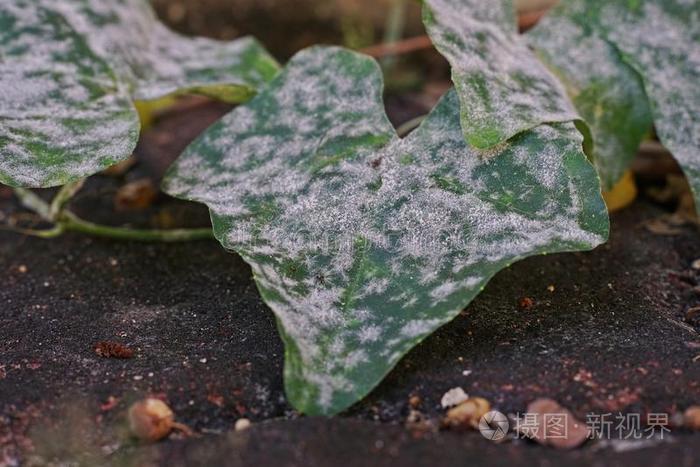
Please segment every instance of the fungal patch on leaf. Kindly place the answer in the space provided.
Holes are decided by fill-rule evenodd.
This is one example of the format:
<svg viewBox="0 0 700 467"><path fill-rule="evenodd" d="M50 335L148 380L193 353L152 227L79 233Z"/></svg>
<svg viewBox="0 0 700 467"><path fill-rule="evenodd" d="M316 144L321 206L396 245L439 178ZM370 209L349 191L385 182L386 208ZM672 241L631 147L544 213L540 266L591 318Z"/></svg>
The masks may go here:
<svg viewBox="0 0 700 467"><path fill-rule="evenodd" d="M512 0L424 0L423 5L423 21L432 40L438 50L450 63L452 70L452 78L461 103L461 123L467 142L475 148L486 149L497 145L517 134L546 123L575 121L579 118L564 89L560 83L528 48L518 33L514 6Z"/></svg>
<svg viewBox="0 0 700 467"><path fill-rule="evenodd" d="M365 396L405 353L440 326L451 320L476 296L494 274L514 261L536 254L592 248L605 240L609 223L597 178L581 149L582 138L571 122L543 125L516 135L488 158L466 145L458 117L459 101L456 92L449 92L415 132L400 140L387 118L382 104L382 77L376 61L345 49L316 47L300 52L260 94L213 125L184 152L165 178L164 189L172 195L205 203L210 208L215 234L225 248L235 250L250 264L262 296L276 315L286 348L285 387L291 404L309 414L335 414Z"/></svg>
<svg viewBox="0 0 700 467"><path fill-rule="evenodd" d="M620 178L653 121L659 139L674 155L683 169L695 194L696 204L700 201L700 84L700 11L697 1L679 0L651 0L642 2L598 0L571 0L559 4L528 36L541 55L570 87L576 106L590 126L596 143L594 156L602 178L608 188Z"/></svg>
<svg viewBox="0 0 700 467"><path fill-rule="evenodd" d="M82 36L76 33L63 16L35 1L3 1L0 5L0 183L17 186L49 186L62 184L74 178L94 173L130 155L136 143L138 132L138 119L130 100L128 91L113 73L109 64L92 52Z"/></svg>
<svg viewBox="0 0 700 467"><path fill-rule="evenodd" d="M588 125L594 142L591 154L605 188L610 190L621 177L635 156L642 139L652 126L651 112L641 79L635 70L625 64L619 51L603 37L589 26L600 10L585 9L574 15L567 12L567 8L556 8L525 36L541 58L563 82L577 109Z"/></svg>
<svg viewBox="0 0 700 467"><path fill-rule="evenodd" d="M205 38L188 38L171 31L158 20L148 0L65 0L60 2L50 1L54 8L67 18L78 33L85 37L92 50L109 61L114 68L116 74L129 83L134 100L153 100L175 93L192 93L208 95L227 102L238 103L246 100L253 96L257 89L275 76L278 70L276 62L255 39L247 37L228 42L223 42Z"/></svg>
<svg viewBox="0 0 700 467"><path fill-rule="evenodd" d="M230 102L239 102L249 99L258 87L271 79L277 72L277 64L254 40L246 38L227 43L204 39L188 39L171 32L158 22L148 2L144 0L64 0L15 0L0 2L0 182L12 186L46 187L59 185L88 176L129 157L137 141L140 125L132 101L157 99L172 93L200 93Z"/></svg>

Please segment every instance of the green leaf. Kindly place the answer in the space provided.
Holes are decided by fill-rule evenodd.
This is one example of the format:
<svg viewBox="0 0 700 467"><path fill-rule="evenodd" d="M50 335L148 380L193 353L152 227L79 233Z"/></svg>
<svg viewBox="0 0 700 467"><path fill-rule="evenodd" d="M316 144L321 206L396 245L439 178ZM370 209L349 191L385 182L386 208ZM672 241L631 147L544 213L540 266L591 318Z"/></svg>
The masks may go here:
<svg viewBox="0 0 700 467"><path fill-rule="evenodd" d="M696 200L700 200L700 63L700 9L695 1L669 0L649 0L642 2L634 0L571 0L562 3L529 35L530 40L569 86L579 110L591 127L596 144L594 156L605 184L609 187L619 178L636 152L642 138L653 122L660 140L671 150L685 172L695 193Z"/></svg>
<svg viewBox="0 0 700 467"><path fill-rule="evenodd" d="M275 60L253 38L244 38L229 42L222 42L204 38L188 38L172 32L158 21L147 0L71 0L59 2L52 0L47 0L68 19L77 32L84 36L93 50L110 62L119 76L130 84L134 100L153 100L175 93L201 93L234 103L245 101L254 95L257 89L275 76L279 68Z"/></svg>
<svg viewBox="0 0 700 467"><path fill-rule="evenodd" d="M109 64L94 54L81 36L76 33L61 15L32 1L17 1L0 3L0 183L16 186L46 186L59 185L100 170L131 154L138 136L138 117L133 109L127 89L119 83Z"/></svg>
<svg viewBox="0 0 700 467"><path fill-rule="evenodd" d="M0 183L16 186L44 187L60 185L88 176L130 156L138 138L139 120L131 101L156 99L172 93L201 93L231 102L245 101L276 74L278 66L258 43L248 38L226 43L205 39L188 39L171 32L158 22L148 3L142 0L13 0L0 3L0 151Z"/></svg>
<svg viewBox="0 0 700 467"><path fill-rule="evenodd" d="M210 208L215 234L225 248L237 251L250 265L263 298L275 313L286 348L285 383L288 398L295 407L308 414L335 414L365 396L412 347L458 314L499 270L529 255L593 248L607 237L608 221L597 177L581 149L582 138L572 123L545 125L523 132L489 153L467 147L458 120L459 104L456 94L450 91L416 131L400 140L383 111L382 78L376 62L365 56L340 48L312 48L298 53L276 79L251 101L218 121L188 148L167 174L163 189L172 195L204 203Z"/></svg>
<svg viewBox="0 0 700 467"><path fill-rule="evenodd" d="M428 33L436 47L449 61L452 69L452 78L458 93L461 104L461 123L467 142L475 148L486 149L501 143L517 134L545 123L574 121L579 118L560 83L528 48L518 33L512 0L423 0L423 20Z"/></svg>
<svg viewBox="0 0 700 467"><path fill-rule="evenodd" d="M541 57L563 81L577 109L589 126L595 144L591 154L606 189L610 189L621 177L636 154L643 138L651 128L653 122L650 108L641 78L634 69L628 66L619 51L594 27L602 10L595 8L581 8L572 2L563 2L547 15L526 37L536 49Z"/></svg>

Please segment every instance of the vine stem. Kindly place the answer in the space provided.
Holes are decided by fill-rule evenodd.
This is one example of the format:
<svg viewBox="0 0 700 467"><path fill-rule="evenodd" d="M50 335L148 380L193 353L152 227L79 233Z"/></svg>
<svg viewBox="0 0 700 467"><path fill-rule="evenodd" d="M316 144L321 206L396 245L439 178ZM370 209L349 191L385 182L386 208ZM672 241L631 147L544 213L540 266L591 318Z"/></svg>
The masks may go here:
<svg viewBox="0 0 700 467"><path fill-rule="evenodd" d="M386 21L385 30L383 41L386 44L390 47L398 41L402 37L404 30L405 20L406 0L393 0L392 6ZM394 67L396 60L395 54L389 54L381 59L382 64L385 68L385 70L389 70Z"/></svg>
<svg viewBox="0 0 700 467"><path fill-rule="evenodd" d="M135 229L102 225L82 219L67 209L67 205L72 197L79 191L85 181L83 180L64 185L49 204L29 189L19 188L13 188L15 194L23 206L38 214L44 220L55 225L51 229L41 230L11 228L13 231L42 238L51 238L56 237L67 231L79 232L95 236L121 240L143 241L150 242L180 242L214 238L212 228L186 229Z"/></svg>
<svg viewBox="0 0 700 467"><path fill-rule="evenodd" d="M55 196L52 201L49 207L49 212L50 220L55 222L64 210L69 202L82 187L85 181L86 180L82 179L77 181L69 183L63 186Z"/></svg>
<svg viewBox="0 0 700 467"><path fill-rule="evenodd" d="M65 230L79 232L96 236L122 240L149 241L172 242L179 242L214 238L213 233L211 228L192 229L169 229L165 230L157 229L132 229L128 228L107 226L86 221L80 218L71 212L65 211L59 220L59 225L63 226Z"/></svg>
<svg viewBox="0 0 700 467"><path fill-rule="evenodd" d="M426 115L422 115L414 118L406 122L399 126L396 130L398 136L402 138L406 136L418 127L423 121L427 117L427 113Z"/></svg>

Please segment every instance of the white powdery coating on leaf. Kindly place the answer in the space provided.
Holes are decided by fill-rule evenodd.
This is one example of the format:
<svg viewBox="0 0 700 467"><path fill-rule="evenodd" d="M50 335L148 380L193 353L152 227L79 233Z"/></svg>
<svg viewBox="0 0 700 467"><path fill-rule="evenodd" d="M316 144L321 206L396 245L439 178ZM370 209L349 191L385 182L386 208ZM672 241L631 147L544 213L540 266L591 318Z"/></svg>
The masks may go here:
<svg viewBox="0 0 700 467"><path fill-rule="evenodd" d="M646 89L652 104L655 126L660 139L671 151L687 175L696 198L696 203L700 206L700 8L697 1L654 0L641 2L641 11L626 11L623 5L605 4L601 12L602 27L606 30L611 41L624 53L627 60L643 76Z"/></svg>
<svg viewBox="0 0 700 467"><path fill-rule="evenodd" d="M605 187L610 190L622 176L636 154L641 140L652 125L652 118L643 85L637 72L626 64L617 50L594 25L593 18L601 8L597 5L585 5L585 1L570 1L562 3L542 19L525 37L563 82L569 95L573 98L579 112L590 128L594 142L592 156Z"/></svg>
<svg viewBox="0 0 700 467"><path fill-rule="evenodd" d="M247 38L225 43L202 38L190 39L177 35L160 24L147 0L6 0L0 4L0 182L18 186L45 187L59 185L88 176L130 156L137 140L140 124L131 100L151 100L176 92L204 93L231 102L239 102L248 98L276 73L277 65L256 41Z"/></svg>
<svg viewBox="0 0 700 467"><path fill-rule="evenodd" d="M159 22L148 1L142 0L65 0L58 2L51 0L43 0L62 13L76 30L85 36L91 47L101 56L110 61L119 76L132 84L133 97L137 100L152 100L180 91L219 86L241 85L247 94L271 78L255 66L246 67L245 56L259 54L255 59L269 60L269 66L274 68L274 60L265 53L253 39L246 38L225 42L204 38L187 38L171 31Z"/></svg>
<svg viewBox="0 0 700 467"><path fill-rule="evenodd" d="M138 133L138 120L129 100L126 90L117 83L107 64L89 51L82 40L59 15L32 2L21 1L0 3L0 21L9 26L0 31L0 138L0 182L22 186L50 186L64 183L70 179L90 175L131 154Z"/></svg>
<svg viewBox="0 0 700 467"><path fill-rule="evenodd" d="M410 321L402 327L400 333L402 337L408 338L412 338L425 336L432 332L439 326L444 323L444 320L440 318L434 318L436 319L416 320Z"/></svg>
<svg viewBox="0 0 700 467"><path fill-rule="evenodd" d="M585 248L601 243L603 232L584 229L579 221L595 215L606 216L597 188L597 180L580 149L581 137L571 124L538 128L502 146L498 153L486 158L466 146L456 114L460 104L451 92L418 130L404 140L398 139L383 110L381 76L375 63L365 57L337 48L313 48L299 53L267 90L217 123L189 148L165 180L165 189L171 194L206 203L212 211L215 227L224 246L239 252L252 267L263 296L277 316L288 342L287 385L305 388L295 401L305 410L326 413L340 408L339 403L365 394L414 344L454 316L474 297L494 273L511 262L538 252ZM573 158L588 171L572 182L565 161ZM598 201L583 207L592 192ZM492 175L510 174L505 180Z"/></svg>
<svg viewBox="0 0 700 467"><path fill-rule="evenodd" d="M481 132L489 132L489 138L499 137L491 145L502 142L523 131L547 122L565 122L577 119L577 114L560 83L539 61L520 38L516 26L512 0L426 0L424 4L426 29L437 48L450 62L454 82L459 94L461 103L462 126L468 139Z"/></svg>

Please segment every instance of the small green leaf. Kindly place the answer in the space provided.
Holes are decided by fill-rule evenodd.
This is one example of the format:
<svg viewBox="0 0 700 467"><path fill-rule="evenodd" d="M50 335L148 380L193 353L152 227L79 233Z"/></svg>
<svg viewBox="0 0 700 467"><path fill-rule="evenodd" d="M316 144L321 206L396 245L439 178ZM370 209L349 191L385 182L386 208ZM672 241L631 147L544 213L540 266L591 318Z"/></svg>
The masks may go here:
<svg viewBox="0 0 700 467"><path fill-rule="evenodd" d="M461 104L461 123L467 142L475 148L486 149L501 143L517 134L545 123L574 121L579 118L564 89L558 81L528 48L518 33L512 0L423 0L423 19L426 29L437 49L447 58L452 68L452 78L458 93Z"/></svg>
<svg viewBox="0 0 700 467"><path fill-rule="evenodd" d="M477 151L466 145L458 119L459 105L456 93L450 91L416 131L400 140L383 111L381 74L376 62L365 56L338 48L311 48L297 54L279 76L255 98L217 122L186 150L167 175L163 188L172 195L205 203L210 208L215 234L224 247L237 251L251 266L262 296L276 315L286 348L285 385L290 403L307 414L334 414L365 396L412 347L460 312L499 270L529 255L591 248L605 240L609 224L597 177L581 148L582 138L571 122L545 125L523 132L490 152Z"/></svg>
<svg viewBox="0 0 700 467"><path fill-rule="evenodd" d="M528 35L531 42L568 85L577 107L590 126L595 140L594 156L600 173L607 187L611 187L619 178L636 152L642 138L653 122L660 140L671 150L685 172L695 193L696 200L700 201L700 79L700 10L696 1L669 0L628 1L622 0L571 0L561 3Z"/></svg>
<svg viewBox="0 0 700 467"><path fill-rule="evenodd" d="M147 1L141 0L13 0L0 2L0 172L0 183L16 186L45 187L60 185L88 176L130 156L138 138L140 121L131 101L156 99L172 93L200 93L231 102L245 101L277 73L278 66L256 41L247 38L227 43L204 39L188 39L171 32L158 22Z"/></svg>

